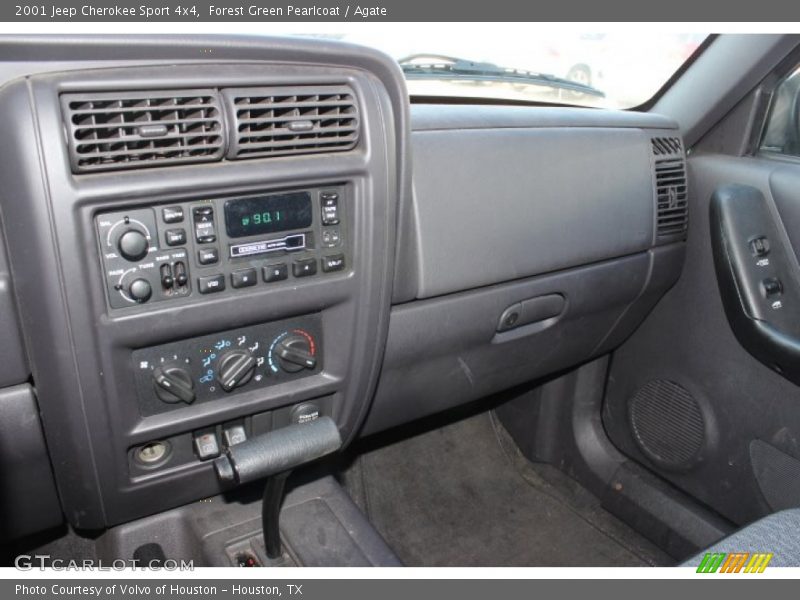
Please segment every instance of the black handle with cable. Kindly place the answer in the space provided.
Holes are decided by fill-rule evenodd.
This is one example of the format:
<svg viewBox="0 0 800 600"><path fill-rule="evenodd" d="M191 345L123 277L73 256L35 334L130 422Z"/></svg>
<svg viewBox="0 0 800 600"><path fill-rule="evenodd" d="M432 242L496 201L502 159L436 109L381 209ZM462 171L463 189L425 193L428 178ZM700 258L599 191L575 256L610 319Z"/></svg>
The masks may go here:
<svg viewBox="0 0 800 600"><path fill-rule="evenodd" d="M227 448L224 454L215 460L214 465L219 480L228 487L267 478L262 508L262 520L265 544L269 558L278 558L281 554L279 527L279 517L285 483L291 471L295 468L332 453L341 448L342 442L338 427L330 417L321 417L308 423L293 425L264 434Z"/></svg>

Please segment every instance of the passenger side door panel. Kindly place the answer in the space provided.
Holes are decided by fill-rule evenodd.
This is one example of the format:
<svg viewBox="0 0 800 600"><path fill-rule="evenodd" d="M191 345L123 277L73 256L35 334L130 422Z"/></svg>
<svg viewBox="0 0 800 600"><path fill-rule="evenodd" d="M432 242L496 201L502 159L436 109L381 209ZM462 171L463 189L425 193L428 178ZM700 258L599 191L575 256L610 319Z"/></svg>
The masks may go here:
<svg viewBox="0 0 800 600"><path fill-rule="evenodd" d="M763 343L753 346L740 327L764 328L768 318L785 351L797 326L792 314L797 305L796 225L800 210L800 167L767 159L698 154L690 158L690 230L683 276L629 341L613 355L603 416L610 438L625 453L652 468L655 472L740 525L778 509L800 504L800 489L795 482L800 478L800 389L787 378L790 362ZM724 262L723 244L739 244L735 255L755 273L748 292L732 284L731 262ZM784 285L781 308L773 309L762 288L762 280L778 274ZM771 265L758 267L748 243L761 234L769 236ZM751 232L746 226L733 224L736 220L753 225ZM713 239L718 245L715 269ZM755 226L753 214L762 220Z"/></svg>

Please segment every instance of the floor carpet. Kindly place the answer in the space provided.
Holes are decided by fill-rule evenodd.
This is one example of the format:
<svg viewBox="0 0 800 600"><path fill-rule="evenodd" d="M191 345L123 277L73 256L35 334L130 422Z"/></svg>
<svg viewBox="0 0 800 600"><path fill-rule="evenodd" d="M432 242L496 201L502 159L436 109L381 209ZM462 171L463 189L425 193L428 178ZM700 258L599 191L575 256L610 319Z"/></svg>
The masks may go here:
<svg viewBox="0 0 800 600"><path fill-rule="evenodd" d="M407 566L642 566L671 564L671 560L654 546L601 508L597 499L556 469L528 462L490 411L395 443L369 450L359 456L348 479L358 478L360 500L370 519Z"/></svg>

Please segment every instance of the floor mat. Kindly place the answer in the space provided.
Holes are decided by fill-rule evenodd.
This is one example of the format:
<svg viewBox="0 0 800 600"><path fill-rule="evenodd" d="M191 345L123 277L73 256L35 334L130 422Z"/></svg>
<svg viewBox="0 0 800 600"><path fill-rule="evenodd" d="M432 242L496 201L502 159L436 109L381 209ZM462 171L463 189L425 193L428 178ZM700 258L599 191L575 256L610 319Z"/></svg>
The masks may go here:
<svg viewBox="0 0 800 600"><path fill-rule="evenodd" d="M642 566L671 563L670 559L632 530L601 509L593 496L557 470L529 463L518 451L508 435L488 412L362 454L357 462L362 498L368 517L407 566Z"/></svg>

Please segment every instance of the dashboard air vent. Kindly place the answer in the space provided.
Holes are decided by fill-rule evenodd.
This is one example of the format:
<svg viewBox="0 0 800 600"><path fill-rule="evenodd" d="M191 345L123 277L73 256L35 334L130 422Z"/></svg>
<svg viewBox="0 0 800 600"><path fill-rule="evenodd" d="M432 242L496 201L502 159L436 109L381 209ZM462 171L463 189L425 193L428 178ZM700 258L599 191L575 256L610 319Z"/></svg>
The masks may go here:
<svg viewBox="0 0 800 600"><path fill-rule="evenodd" d="M655 157L655 182L657 209L657 233L658 237L684 236L688 227L688 200L686 171L681 139L674 137L657 137L651 139L653 153Z"/></svg>
<svg viewBox="0 0 800 600"><path fill-rule="evenodd" d="M287 87L232 88L223 91L232 132L227 158L234 159L335 152L349 150L355 147L359 136L359 121L357 105L351 88L344 86L295 86Z"/></svg>
<svg viewBox="0 0 800 600"><path fill-rule="evenodd" d="M221 160L224 152L225 142L219 97L215 90L164 91L63 94L61 100L68 135L72 171L79 173Z"/></svg>
<svg viewBox="0 0 800 600"><path fill-rule="evenodd" d="M653 153L658 156L659 155L680 154L682 148L682 144L680 138L672 137L657 137L651 139Z"/></svg>

